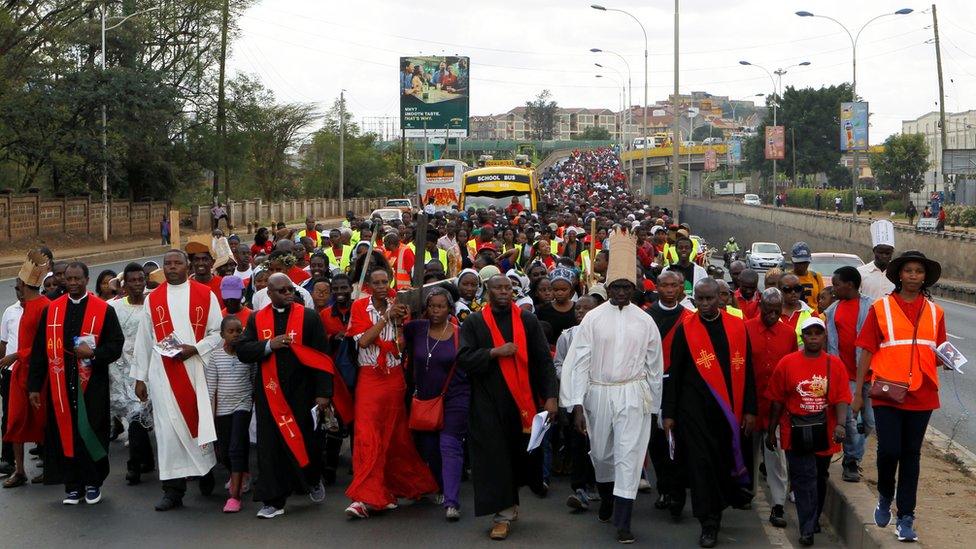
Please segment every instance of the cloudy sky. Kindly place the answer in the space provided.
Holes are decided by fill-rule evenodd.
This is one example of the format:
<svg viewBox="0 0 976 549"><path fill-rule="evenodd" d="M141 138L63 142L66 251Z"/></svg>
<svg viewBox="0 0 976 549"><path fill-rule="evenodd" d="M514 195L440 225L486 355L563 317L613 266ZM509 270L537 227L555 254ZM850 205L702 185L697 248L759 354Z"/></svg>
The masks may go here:
<svg viewBox="0 0 976 549"><path fill-rule="evenodd" d="M634 105L643 102L643 37L637 23L623 13L593 11L586 0L469 0L412 2L401 0L262 0L241 17L241 37L233 46L230 70L256 73L281 101L316 102L325 110L345 88L350 109L358 119L398 115L397 64L400 55L430 54L467 55L471 58L471 114L495 114L521 104L543 89L550 89L561 106L618 108L619 102L618 73L606 69L598 80L594 61L615 69L626 79L625 63L615 56L588 52L595 47L620 53L631 68ZM773 71L809 60L810 66L788 68L782 86L817 87L851 80L851 46L847 35L837 24L824 18L800 18L793 13L802 9L836 18L854 33L873 16L907 7L915 13L881 18L866 28L858 41L858 93L870 102L873 144L900 130L901 122L939 108L931 3L895 0L702 0L682 2L680 18L680 89L743 98L771 91L773 85L764 70L738 64L744 59ZM976 108L976 9L970 0L944 0L938 4L947 112ZM664 99L673 87L673 2L662 0L604 0L604 5L630 11L646 26L649 44L649 100Z"/></svg>

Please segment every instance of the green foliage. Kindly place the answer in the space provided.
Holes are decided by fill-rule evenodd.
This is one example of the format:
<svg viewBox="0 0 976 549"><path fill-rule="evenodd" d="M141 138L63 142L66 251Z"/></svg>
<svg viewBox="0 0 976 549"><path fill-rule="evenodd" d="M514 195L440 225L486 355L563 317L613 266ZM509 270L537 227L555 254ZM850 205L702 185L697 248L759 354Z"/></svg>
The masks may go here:
<svg viewBox="0 0 976 549"><path fill-rule="evenodd" d="M922 134L896 134L888 137L884 143L884 152L870 156L870 166L881 187L905 194L919 192L924 184L924 177L929 165L928 157L929 148Z"/></svg>
<svg viewBox="0 0 976 549"><path fill-rule="evenodd" d="M611 132L606 128L595 126L589 126L579 135L578 139L583 140L611 140Z"/></svg>
<svg viewBox="0 0 976 549"><path fill-rule="evenodd" d="M895 193L887 191L860 190L859 194L864 198L865 209L877 212L887 212L886 204L897 199ZM835 197L840 196L842 200L842 212L850 212L853 206L852 191L848 189L844 190L825 189L820 191L821 195L821 210L828 211L833 211ZM787 205L793 207L814 209L817 189L807 188L797 188L787 190ZM902 205L901 211L905 210Z"/></svg>
<svg viewBox="0 0 976 549"><path fill-rule="evenodd" d="M691 140L701 143L700 142L709 137L721 137L723 133L719 130L715 130L709 123L701 126L696 127L692 133Z"/></svg>
<svg viewBox="0 0 976 549"><path fill-rule="evenodd" d="M550 140L554 139L556 132L556 116L558 108L556 101L552 99L552 93L548 90L544 90L533 100L527 101L525 105L525 119L528 125L528 134L531 139L542 140Z"/></svg>
<svg viewBox="0 0 976 549"><path fill-rule="evenodd" d="M944 206L946 211L946 223L949 225L967 227L976 227L976 206L969 206L950 205Z"/></svg>

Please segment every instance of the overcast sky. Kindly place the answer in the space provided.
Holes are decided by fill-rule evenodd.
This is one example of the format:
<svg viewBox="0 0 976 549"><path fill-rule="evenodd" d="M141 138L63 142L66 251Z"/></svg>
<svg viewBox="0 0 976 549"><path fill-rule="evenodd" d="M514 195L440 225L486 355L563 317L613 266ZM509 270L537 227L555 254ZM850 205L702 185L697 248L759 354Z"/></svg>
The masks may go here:
<svg viewBox="0 0 976 549"><path fill-rule="evenodd" d="M643 38L638 24L623 13L593 11L586 0L468 0L412 2L397 0L262 0L241 18L241 37L233 46L230 70L256 73L281 101L315 102L325 110L345 88L349 108L357 118L398 115L397 63L400 55L431 54L468 55L471 59L471 114L496 114L520 105L543 89L550 89L561 106L619 108L619 87L605 78L596 79L594 61L617 69L626 80L625 63L615 56L588 52L593 47L619 52L631 66L634 105L643 103ZM905 7L915 9L913 14L880 18L865 29L858 43L858 93L869 102L872 116L871 142L878 143L901 128L901 121L938 109L938 86L933 39L931 4L896 0L702 0L682 2L680 18L680 89L743 98L771 91L773 84L763 70L738 64L744 59L772 70L810 60L811 66L789 68L782 86L818 87L852 80L850 39L837 24L824 18L799 18L794 12L803 9L838 19L855 33L871 17ZM947 112L976 108L976 8L971 0L944 0L938 4ZM673 87L673 2L662 0L608 0L603 4L632 12L646 27L649 43L649 102L667 97ZM607 78L620 79L615 72L607 70Z"/></svg>

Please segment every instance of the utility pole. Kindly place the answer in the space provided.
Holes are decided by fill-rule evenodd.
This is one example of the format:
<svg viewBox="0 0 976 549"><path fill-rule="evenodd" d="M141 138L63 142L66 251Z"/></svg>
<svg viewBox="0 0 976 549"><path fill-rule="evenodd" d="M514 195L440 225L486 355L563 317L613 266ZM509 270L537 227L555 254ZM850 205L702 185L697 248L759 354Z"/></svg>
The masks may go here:
<svg viewBox="0 0 976 549"><path fill-rule="evenodd" d="M229 14L229 0L224 0L222 7L221 42L220 53L217 110L218 154L218 165L214 171L212 195L216 201L219 191L219 172L223 170L224 191L225 195L229 201L229 182L227 165L225 157L226 133L225 79L226 72L225 68L226 64L227 37Z"/></svg>
<svg viewBox="0 0 976 549"><path fill-rule="evenodd" d="M936 5L932 3L932 9L934 40L936 55L938 79L939 91L940 127L941 140L940 147L940 162L943 157L947 146L947 132L945 111L944 88L938 25L936 9ZM947 192L947 177L945 173L942 173L943 180L943 190ZM937 181L935 181L934 186L937 192ZM942 172L942 168L940 164L937 169Z"/></svg>
<svg viewBox="0 0 976 549"><path fill-rule="evenodd" d="M796 188L797 186L797 181L796 150L795 133L794 128L795 127L791 126L791 149L792 155L793 177L793 187Z"/></svg>
<svg viewBox="0 0 976 549"><path fill-rule="evenodd" d="M339 176L338 195L340 215L345 216L344 201L344 144L345 122L344 90L340 90L340 94L339 115L340 113L339 134Z"/></svg>
<svg viewBox="0 0 976 549"><path fill-rule="evenodd" d="M679 223L680 198L679 147L680 120L679 105L679 0L675 0L674 5L674 57L673 61L674 67L674 87L672 101L673 118L672 155L672 160L671 164L672 170L673 216L673 223Z"/></svg>

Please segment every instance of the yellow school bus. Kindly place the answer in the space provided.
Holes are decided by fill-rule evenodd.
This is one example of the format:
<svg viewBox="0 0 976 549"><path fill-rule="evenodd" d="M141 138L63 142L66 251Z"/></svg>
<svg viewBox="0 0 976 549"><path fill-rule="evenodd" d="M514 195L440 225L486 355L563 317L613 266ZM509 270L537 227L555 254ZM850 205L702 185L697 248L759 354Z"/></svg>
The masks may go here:
<svg viewBox="0 0 976 549"><path fill-rule="evenodd" d="M467 171L464 175L460 205L461 210L473 207L477 209L494 206L498 209L503 209L509 206L513 197L517 197L522 206L530 212L536 212L538 207L537 184L534 170L511 165L490 166Z"/></svg>

